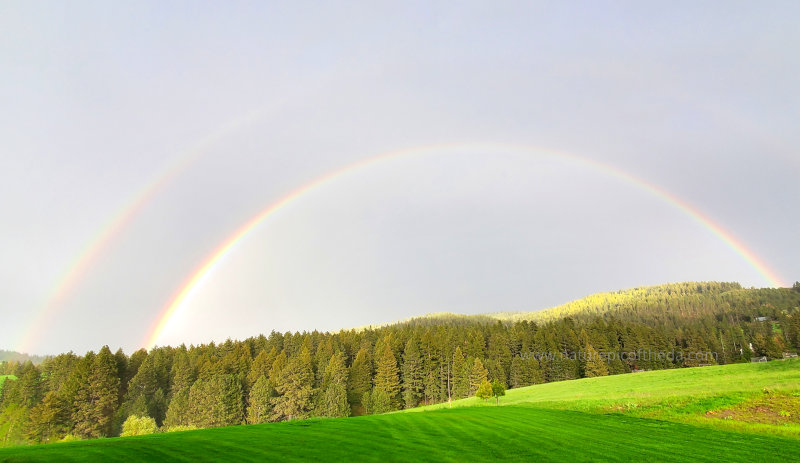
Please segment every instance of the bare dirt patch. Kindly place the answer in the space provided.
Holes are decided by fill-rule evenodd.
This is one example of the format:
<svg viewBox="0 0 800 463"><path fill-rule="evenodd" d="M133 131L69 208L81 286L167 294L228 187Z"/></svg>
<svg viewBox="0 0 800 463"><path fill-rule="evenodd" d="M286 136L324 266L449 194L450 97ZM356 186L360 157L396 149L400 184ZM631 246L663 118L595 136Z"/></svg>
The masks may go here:
<svg viewBox="0 0 800 463"><path fill-rule="evenodd" d="M709 411L705 413L706 417L746 422L778 425L787 424L800 424L800 397L791 395L764 395L766 396L751 399L731 408Z"/></svg>

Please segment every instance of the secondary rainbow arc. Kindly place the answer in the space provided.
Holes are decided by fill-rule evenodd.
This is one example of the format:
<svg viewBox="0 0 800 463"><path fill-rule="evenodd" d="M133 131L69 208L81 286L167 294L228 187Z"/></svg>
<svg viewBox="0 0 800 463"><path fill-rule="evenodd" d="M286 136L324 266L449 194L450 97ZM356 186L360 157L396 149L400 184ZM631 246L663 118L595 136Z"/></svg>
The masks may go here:
<svg viewBox="0 0 800 463"><path fill-rule="evenodd" d="M181 153L172 161L151 177L146 183L133 193L85 244L55 281L40 305L33 310L34 314L26 329L22 331L22 336L15 345L17 351L28 352L40 335L47 321L52 318L65 299L108 247L126 228L141 211L149 204L169 185L215 144L227 135L260 117L262 110L254 110L246 113L239 117L225 123Z"/></svg>

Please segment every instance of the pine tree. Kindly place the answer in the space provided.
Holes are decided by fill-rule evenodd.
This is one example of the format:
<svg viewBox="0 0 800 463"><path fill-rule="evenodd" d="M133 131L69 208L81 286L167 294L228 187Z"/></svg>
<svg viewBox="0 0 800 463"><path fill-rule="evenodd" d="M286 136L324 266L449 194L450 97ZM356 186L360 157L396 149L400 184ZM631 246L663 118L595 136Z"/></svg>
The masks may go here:
<svg viewBox="0 0 800 463"><path fill-rule="evenodd" d="M325 371L329 362L334 354L333 346L330 337L325 341L319 343L314 357L313 366L315 373L315 383L320 385L323 383Z"/></svg>
<svg viewBox="0 0 800 463"><path fill-rule="evenodd" d="M362 347L358 352L349 371L348 390L348 397L349 401L353 406L354 415L363 410L368 405L362 402L363 395L371 390L372 377L371 364L367 349Z"/></svg>
<svg viewBox="0 0 800 463"><path fill-rule="evenodd" d="M172 379L169 403L165 414L164 425L169 428L189 426L191 421L189 402L190 389L196 380L197 374L185 349L181 349L176 352L172 367L171 373Z"/></svg>
<svg viewBox="0 0 800 463"><path fill-rule="evenodd" d="M124 396L127 391L127 372L129 361L128 357L124 353L120 347L114 354L115 359L117 368L117 374L120 381L120 386L118 399L118 403L122 403Z"/></svg>
<svg viewBox="0 0 800 463"><path fill-rule="evenodd" d="M421 338L420 344L423 361L423 378L425 403L432 403L436 401L441 397L447 393L442 394L441 387L442 359L440 355L441 353L435 336L431 328L426 328Z"/></svg>
<svg viewBox="0 0 800 463"><path fill-rule="evenodd" d="M16 382L16 389L18 397L17 403L22 406L28 408L32 407L40 401L42 393L41 374L38 368L29 361L23 365Z"/></svg>
<svg viewBox="0 0 800 463"><path fill-rule="evenodd" d="M552 361L550 363L550 367L548 381L559 381L575 379L579 378L579 364L577 359L572 359L567 352L556 352L553 357Z"/></svg>
<svg viewBox="0 0 800 463"><path fill-rule="evenodd" d="M487 382L488 384L488 370L484 367L483 363L477 356L474 360L472 368L470 372L469 378L470 388L469 395L475 394L475 393L481 385L482 383Z"/></svg>
<svg viewBox="0 0 800 463"><path fill-rule="evenodd" d="M344 359L341 352L331 356L325 370L322 381L322 388L316 409L315 409L317 416L330 417L345 417L350 415L350 406L347 399L347 370L344 363Z"/></svg>
<svg viewBox="0 0 800 463"><path fill-rule="evenodd" d="M116 361L108 346L104 346L94 358L88 379L81 389L76 399L75 406L75 431L78 435L91 438L110 436L112 429L112 420L118 403L120 383L117 374L117 366Z"/></svg>
<svg viewBox="0 0 800 463"><path fill-rule="evenodd" d="M479 358L483 357L484 353L485 345L485 339L483 333L478 329L473 329L468 337L467 345L465 351L465 355L469 357Z"/></svg>
<svg viewBox="0 0 800 463"><path fill-rule="evenodd" d="M300 353L289 360L286 366L278 376L275 386L276 390L280 395L273 400L274 406L273 412L276 418L290 420L307 418L313 407L312 397L313 393L313 382L314 378L310 353L307 347L303 347Z"/></svg>
<svg viewBox="0 0 800 463"><path fill-rule="evenodd" d="M60 439L72 428L71 418L72 402L57 391L50 391L44 396L43 400L30 411L28 426L26 432L27 439L33 442L42 443L54 442Z"/></svg>
<svg viewBox="0 0 800 463"><path fill-rule="evenodd" d="M771 336L766 336L765 348L765 352L769 359L779 359L783 358L783 352L775 338L777 337Z"/></svg>
<svg viewBox="0 0 800 463"><path fill-rule="evenodd" d="M402 370L403 382L403 397L405 408L411 408L417 406L422 398L424 389L422 364L419 351L416 340L412 337L406 342L403 358Z"/></svg>
<svg viewBox="0 0 800 463"><path fill-rule="evenodd" d="M492 379L492 382L496 380L506 384L507 380L504 368L499 362L493 359L487 359L485 366L488 372L488 377Z"/></svg>
<svg viewBox="0 0 800 463"><path fill-rule="evenodd" d="M270 369L271 369L278 355L277 350L274 346L269 353L265 350L260 351L252 363L249 371L247 375L247 380L248 388L252 388L258 379L259 379L263 376L269 378Z"/></svg>
<svg viewBox="0 0 800 463"><path fill-rule="evenodd" d="M453 355L452 372L453 381L452 388L452 397L455 399L461 399L469 396L470 392L470 370L460 347L456 347Z"/></svg>
<svg viewBox="0 0 800 463"><path fill-rule="evenodd" d="M526 358L524 363L528 381L530 385L544 383L545 381L544 373L540 365L540 361L536 358L532 356Z"/></svg>
<svg viewBox="0 0 800 463"><path fill-rule="evenodd" d="M375 389L384 392L388 398L390 409L395 410L399 401L399 395L400 387L398 373L398 369L396 359L389 344L385 343L383 349L383 351L377 363L376 374L374 381Z"/></svg>
<svg viewBox="0 0 800 463"><path fill-rule="evenodd" d="M251 389L248 401L247 416L247 422L250 424L258 424L267 422L271 419L273 408L272 401L275 396L275 391L267 377L264 375L257 379Z"/></svg>
<svg viewBox="0 0 800 463"><path fill-rule="evenodd" d="M372 389L371 393L364 393L365 400L368 405L366 408L368 414L380 414L396 410L396 408L393 404L389 395L383 390L376 387Z"/></svg>
<svg viewBox="0 0 800 463"><path fill-rule="evenodd" d="M200 427L213 427L240 424L243 419L242 390L240 381L234 375L224 374L218 374L206 379L198 379L191 387L189 393L189 425Z"/></svg>
<svg viewBox="0 0 800 463"><path fill-rule="evenodd" d="M189 426L192 420L190 414L189 398L191 387L181 389L176 393L173 396L169 403L166 413L164 424L168 428L184 426Z"/></svg>
<svg viewBox="0 0 800 463"><path fill-rule="evenodd" d="M271 366L268 377L273 388L274 388L283 370L286 366L288 362L287 357L285 350L282 350L276 357Z"/></svg>
<svg viewBox="0 0 800 463"><path fill-rule="evenodd" d="M171 373L172 380L170 390L173 395L182 391L187 391L189 389L196 379L196 373L186 352L178 351L175 356L172 366Z"/></svg>
<svg viewBox="0 0 800 463"><path fill-rule="evenodd" d="M154 403L154 399L156 392L159 388L154 355L147 355L143 360L136 373L131 379L128 385L127 392L119 413L117 421L120 428L124 421L131 415L156 417L158 405Z"/></svg>
<svg viewBox="0 0 800 463"><path fill-rule="evenodd" d="M608 369L605 361L600 356L591 344L587 343L583 352L584 356L583 363L584 376L587 377L608 376Z"/></svg>
<svg viewBox="0 0 800 463"><path fill-rule="evenodd" d="M512 354L509 346L510 342L504 326L489 337L487 353L488 358L486 366L489 371L489 376L506 384L512 360Z"/></svg>
<svg viewBox="0 0 800 463"><path fill-rule="evenodd" d="M510 384L512 388L517 388L529 385L531 384L528 373L526 370L525 360L518 356L516 356L512 359L510 377Z"/></svg>

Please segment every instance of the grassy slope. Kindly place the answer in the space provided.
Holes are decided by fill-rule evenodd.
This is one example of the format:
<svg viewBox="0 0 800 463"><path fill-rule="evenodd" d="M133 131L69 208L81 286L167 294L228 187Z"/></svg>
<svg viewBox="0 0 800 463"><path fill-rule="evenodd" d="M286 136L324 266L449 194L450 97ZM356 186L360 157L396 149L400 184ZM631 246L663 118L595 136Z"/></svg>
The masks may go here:
<svg viewBox="0 0 800 463"><path fill-rule="evenodd" d="M507 405L523 403L572 402L577 406L583 403L611 403L623 400L647 400L689 396L695 398L726 394L749 393L761 393L765 387L775 391L800 391L800 358L792 360L667 370L661 370L594 378L586 378L570 381L549 383L509 390L501 402ZM453 402L454 405L475 406L476 398ZM446 403L410 410L414 411L447 407Z"/></svg>
<svg viewBox="0 0 800 463"><path fill-rule="evenodd" d="M595 413L621 412L631 416L674 421L712 428L765 434L774 434L800 438L800 425L778 426L728 421L706 416L705 411L729 408L764 396L766 391L774 395L800 396L800 359L782 361L654 371L597 378L586 378L572 381L549 383L511 390L500 400L503 405L525 404L542 408L563 409ZM486 405L477 399L471 398L452 402L453 407ZM410 410L417 411L445 408L449 404L438 404Z"/></svg>
<svg viewBox="0 0 800 463"><path fill-rule="evenodd" d="M719 404L720 397L731 398L728 402L763 393L763 388L787 394L800 391L800 361L776 362L651 372L546 384L508 391L501 407L488 407L472 399L455 402L453 409L420 408L424 413L395 413L386 415L343 419L316 420L194 431L129 438L120 438L16 448L0 450L0 461L259 461L276 459L302 461L310 459L376 461L456 461L489 459L564 461L657 459L661 461L800 461L800 441L795 438L765 434L733 432L681 423L673 415L651 416L638 412L650 405L669 403L681 410L696 408L701 412L710 405ZM634 413L597 413L617 410L612 405L635 403Z"/></svg>
<svg viewBox="0 0 800 463"><path fill-rule="evenodd" d="M710 431L701 432L689 425L613 415L594 415L570 411L559 411L519 406L462 408L417 414L399 414L343 419L319 420L206 430L128 438L122 438L7 449L0 452L0 461L266 461L350 460L367 461L457 461L501 458L520 461L588 461L597 459L627 461L657 458L661 461L797 461L800 457L800 446L797 441L783 438Z"/></svg>

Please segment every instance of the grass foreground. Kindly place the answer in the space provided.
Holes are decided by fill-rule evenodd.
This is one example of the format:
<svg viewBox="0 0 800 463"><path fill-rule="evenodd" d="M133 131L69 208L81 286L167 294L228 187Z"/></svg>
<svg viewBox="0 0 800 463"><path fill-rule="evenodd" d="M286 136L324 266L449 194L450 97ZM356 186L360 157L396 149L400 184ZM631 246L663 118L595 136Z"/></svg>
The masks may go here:
<svg viewBox="0 0 800 463"><path fill-rule="evenodd" d="M800 461L800 424L790 420L784 423L752 423L747 412L750 401L791 408L800 394L800 361L779 361L762 364L748 364L661 371L552 383L511 390L498 407L472 399L453 402L451 410L447 404L382 415L339 419L323 419L223 428L1 449L0 461L329 461L457 461L485 459L519 461L626 461L637 460L680 461Z"/></svg>

